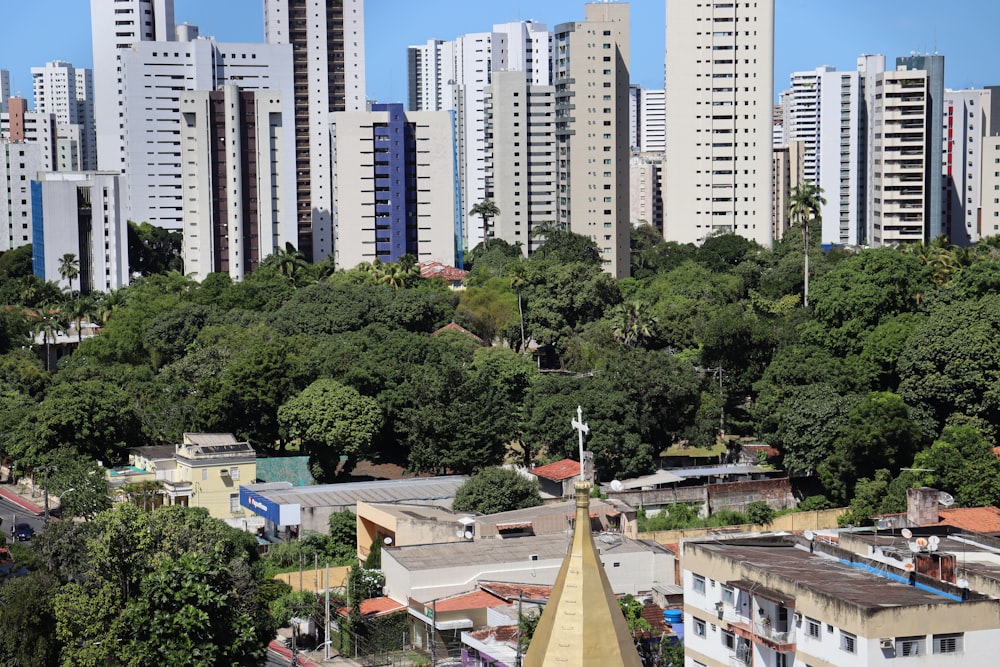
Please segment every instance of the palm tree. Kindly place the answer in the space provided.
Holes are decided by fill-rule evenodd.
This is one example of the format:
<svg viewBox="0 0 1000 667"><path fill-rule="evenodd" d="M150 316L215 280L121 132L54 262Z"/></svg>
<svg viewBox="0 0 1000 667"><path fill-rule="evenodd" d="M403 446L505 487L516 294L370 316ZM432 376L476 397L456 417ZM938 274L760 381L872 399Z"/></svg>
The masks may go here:
<svg viewBox="0 0 1000 667"><path fill-rule="evenodd" d="M35 339L40 333L43 338L45 365L45 370L50 371L50 339L55 343L58 333L66 331L65 317L61 311L55 308L41 307L27 313L31 326L32 334Z"/></svg>
<svg viewBox="0 0 1000 667"><path fill-rule="evenodd" d="M516 293L518 301L519 316L521 336L521 352L527 352L527 343L526 339L522 297L522 292L527 283L525 272L523 265L519 264L512 269L510 276L510 286Z"/></svg>
<svg viewBox="0 0 1000 667"><path fill-rule="evenodd" d="M623 346L645 346L654 335L655 328L658 323L656 317L650 314L648 304L638 301L633 301L618 305L613 310L611 316L612 332Z"/></svg>
<svg viewBox="0 0 1000 667"><path fill-rule="evenodd" d="M59 272L63 280L68 281L69 289L72 290L72 281L80 275L79 268L79 262L75 253L66 253L61 256L59 260Z"/></svg>
<svg viewBox="0 0 1000 667"><path fill-rule="evenodd" d="M303 272L307 272L310 266L302 253L298 252L291 243L286 242L284 249L279 249L264 259L261 265L273 266L279 274L287 278L292 285L295 285L302 276Z"/></svg>
<svg viewBox="0 0 1000 667"><path fill-rule="evenodd" d="M822 197L823 189L812 183L806 182L793 188L789 197L788 206L788 213L791 218L798 221L802 228L804 249L804 296L803 303L804 307L808 307L809 264L809 224L814 220L820 220L820 207L826 204L826 200Z"/></svg>
<svg viewBox="0 0 1000 667"><path fill-rule="evenodd" d="M475 204L469 211L469 216L480 216L483 224L483 243L489 238L488 231L490 220L500 214L500 210L492 199L487 198L482 201Z"/></svg>

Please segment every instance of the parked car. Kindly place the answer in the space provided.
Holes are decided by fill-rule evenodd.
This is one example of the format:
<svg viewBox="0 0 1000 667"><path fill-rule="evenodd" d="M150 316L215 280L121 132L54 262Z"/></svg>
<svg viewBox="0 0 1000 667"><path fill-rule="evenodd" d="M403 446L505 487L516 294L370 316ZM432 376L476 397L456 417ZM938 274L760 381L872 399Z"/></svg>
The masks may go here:
<svg viewBox="0 0 1000 667"><path fill-rule="evenodd" d="M17 541L29 541L35 534L34 529L27 523L17 523L14 528L14 539Z"/></svg>

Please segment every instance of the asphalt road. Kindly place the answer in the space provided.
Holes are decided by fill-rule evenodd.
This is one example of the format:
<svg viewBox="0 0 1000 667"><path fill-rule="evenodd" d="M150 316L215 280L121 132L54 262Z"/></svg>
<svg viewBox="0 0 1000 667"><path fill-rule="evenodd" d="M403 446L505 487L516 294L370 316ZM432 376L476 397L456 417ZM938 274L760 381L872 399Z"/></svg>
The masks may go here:
<svg viewBox="0 0 1000 667"><path fill-rule="evenodd" d="M0 532L7 543L11 541L11 528L15 523L27 523L33 527L36 533L40 533L43 527L43 518L27 512L24 509L5 498L0 497L0 516L3 520L2 526L0 526Z"/></svg>

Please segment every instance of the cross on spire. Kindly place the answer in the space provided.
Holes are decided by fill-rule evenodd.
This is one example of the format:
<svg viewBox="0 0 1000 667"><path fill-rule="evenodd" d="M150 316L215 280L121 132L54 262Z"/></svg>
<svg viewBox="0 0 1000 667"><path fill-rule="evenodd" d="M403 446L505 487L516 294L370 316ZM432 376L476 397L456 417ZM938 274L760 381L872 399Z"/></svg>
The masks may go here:
<svg viewBox="0 0 1000 667"><path fill-rule="evenodd" d="M589 433L589 425L583 422L582 413L582 407L578 405L576 419L571 419L571 424L574 429L578 431L579 441L580 481L585 481L584 462L584 434Z"/></svg>

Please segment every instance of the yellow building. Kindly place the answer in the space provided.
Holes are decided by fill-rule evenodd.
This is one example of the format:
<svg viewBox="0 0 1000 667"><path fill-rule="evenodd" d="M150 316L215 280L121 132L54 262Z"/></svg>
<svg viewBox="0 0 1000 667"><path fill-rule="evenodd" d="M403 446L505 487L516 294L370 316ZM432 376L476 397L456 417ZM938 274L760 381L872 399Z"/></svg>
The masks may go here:
<svg viewBox="0 0 1000 667"><path fill-rule="evenodd" d="M181 444L174 445L141 447L130 450L129 465L109 469L109 479L121 498L128 499L153 507L165 504L206 508L213 517L225 520L232 525L242 528L252 528L262 521L239 504L239 483L252 483L256 478L256 453L248 442L240 442L231 434L185 433Z"/></svg>

